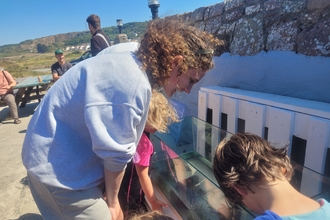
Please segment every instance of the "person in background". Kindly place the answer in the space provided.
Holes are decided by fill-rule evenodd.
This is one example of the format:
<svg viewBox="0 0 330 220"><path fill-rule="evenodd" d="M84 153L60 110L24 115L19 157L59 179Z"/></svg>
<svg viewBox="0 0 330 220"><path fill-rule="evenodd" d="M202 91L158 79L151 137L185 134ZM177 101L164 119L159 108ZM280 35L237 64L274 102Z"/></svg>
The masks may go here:
<svg viewBox="0 0 330 220"><path fill-rule="evenodd" d="M17 106L13 92L13 87L16 86L16 82L9 72L4 70L1 67L0 69L0 100L3 100L8 106L10 110L11 116L12 116L14 120L14 124L19 124L22 122L21 121L18 117L18 110ZM0 117L0 123L2 123L2 119Z"/></svg>
<svg viewBox="0 0 330 220"><path fill-rule="evenodd" d="M193 85L203 78L207 71L213 67L213 52L222 42L211 35L196 28L171 18L164 18L150 21L136 52L127 51L105 54L88 59L71 69L58 80L44 96L29 123L22 148L22 160L27 172L30 190L42 216L45 220L52 219L96 219L101 220L122 219L123 215L118 198L118 193L127 163L131 161L143 132L147 118L152 89L157 89L170 98L177 91L184 91L189 93ZM107 201L103 200L105 190Z"/></svg>
<svg viewBox="0 0 330 220"><path fill-rule="evenodd" d="M280 219L287 220L292 219L299 220L322 219L330 219L330 204L324 199L320 199L316 201L298 192L289 182L292 176L293 170L289 157L287 155L287 147L281 148L277 148L273 146L266 140L256 135L247 133L238 133L222 141L216 150L213 163L213 171L221 189L224 193L229 203L234 206L238 204L242 203L255 212L262 215L254 219L260 220L275 219Z"/></svg>
<svg viewBox="0 0 330 220"><path fill-rule="evenodd" d="M98 16L94 14L89 15L86 20L87 21L89 30L92 35L91 42L90 47L91 45L91 50L92 56L96 56L99 52L108 47L109 47L110 43L110 41L108 37L106 35L101 29L101 24L99 16Z"/></svg>
<svg viewBox="0 0 330 220"><path fill-rule="evenodd" d="M149 134L157 131L162 132L168 132L168 125L174 122L178 122L178 118L174 109L170 104L166 97L158 91L153 90L149 107L148 116L145 128L132 161L128 163L119 193L119 199L121 207L124 212L125 217L128 217L135 213L144 212L148 210L145 204L146 204L145 197L146 197L151 206L152 210L162 211L162 207L168 207L168 205L162 201L157 199L153 187L149 174L149 169L151 161L151 157L154 151L153 146L149 138Z"/></svg>
<svg viewBox="0 0 330 220"><path fill-rule="evenodd" d="M68 70L72 67L72 64L70 62L66 62L64 56L63 52L61 49L57 49L56 51L55 49L55 56L57 60L58 61L51 66L51 70L52 74L53 82L55 82Z"/></svg>

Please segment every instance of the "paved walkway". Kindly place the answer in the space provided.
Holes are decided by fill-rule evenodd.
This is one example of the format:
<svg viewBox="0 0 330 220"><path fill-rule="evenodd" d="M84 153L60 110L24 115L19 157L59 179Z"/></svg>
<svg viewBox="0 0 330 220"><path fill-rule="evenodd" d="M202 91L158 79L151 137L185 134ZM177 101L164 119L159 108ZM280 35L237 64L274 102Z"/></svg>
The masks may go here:
<svg viewBox="0 0 330 220"><path fill-rule="evenodd" d="M26 171L21 160L21 149L23 141L28 123L38 103L28 103L25 108L19 108L19 115L22 123L17 125L13 123L13 119L9 119L0 124L0 220L43 220L34 202L27 184L26 175ZM0 107L0 117L5 118L9 111L8 107Z"/></svg>
<svg viewBox="0 0 330 220"><path fill-rule="evenodd" d="M0 125L0 220L43 220L35 204L29 189L26 177L26 171L21 160L21 151L22 145L28 124L35 109L38 103L29 103L23 108L19 108L19 116L22 123L17 125L13 123L13 119L8 119L1 124ZM181 219L170 204L165 197L161 196L157 190L156 192L158 198L169 204L170 208L164 210L164 213L175 219ZM5 119L9 112L9 107L0 107L0 117Z"/></svg>

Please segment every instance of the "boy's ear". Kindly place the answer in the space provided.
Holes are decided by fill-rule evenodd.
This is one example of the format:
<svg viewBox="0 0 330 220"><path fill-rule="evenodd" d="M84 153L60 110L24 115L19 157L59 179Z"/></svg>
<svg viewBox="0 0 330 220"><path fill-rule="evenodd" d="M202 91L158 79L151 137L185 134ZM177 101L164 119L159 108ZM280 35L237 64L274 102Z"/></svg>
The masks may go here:
<svg viewBox="0 0 330 220"><path fill-rule="evenodd" d="M248 194L248 190L246 188L239 186L233 186L236 191L243 197L244 197Z"/></svg>

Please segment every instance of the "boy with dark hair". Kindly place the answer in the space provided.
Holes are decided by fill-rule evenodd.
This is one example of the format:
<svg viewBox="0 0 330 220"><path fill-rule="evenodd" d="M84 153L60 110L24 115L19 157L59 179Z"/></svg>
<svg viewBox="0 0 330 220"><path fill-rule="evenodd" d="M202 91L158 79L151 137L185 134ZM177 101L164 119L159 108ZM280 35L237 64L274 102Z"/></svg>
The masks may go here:
<svg viewBox="0 0 330 220"><path fill-rule="evenodd" d="M213 164L213 171L216 178L229 203L233 205L244 203L249 209L262 215L256 218L257 220L268 219L282 219L286 220L293 219L297 220L322 219L330 219L330 205L326 200L322 199L315 201L297 191L289 182L293 173L293 169L287 154L287 147L283 148L277 148L273 146L266 140L256 135L239 133L232 136L228 139L222 141L216 151Z"/></svg>

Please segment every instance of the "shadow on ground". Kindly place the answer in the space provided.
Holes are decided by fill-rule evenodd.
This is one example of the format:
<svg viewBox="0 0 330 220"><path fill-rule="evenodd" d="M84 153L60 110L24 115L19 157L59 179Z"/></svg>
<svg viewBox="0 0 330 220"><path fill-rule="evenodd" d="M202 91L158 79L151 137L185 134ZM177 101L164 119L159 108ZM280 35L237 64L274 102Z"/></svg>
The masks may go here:
<svg viewBox="0 0 330 220"><path fill-rule="evenodd" d="M42 216L38 214L28 213L26 214L25 214L21 216L17 219L10 219L13 220L43 220Z"/></svg>
<svg viewBox="0 0 330 220"><path fill-rule="evenodd" d="M21 179L20 182L22 184L25 186L28 186L28 181L27 177L25 177Z"/></svg>
<svg viewBox="0 0 330 220"><path fill-rule="evenodd" d="M23 118L28 117L33 114L35 110L39 103L37 102L32 102L34 103L29 103L23 108L18 107L18 112L19 118ZM10 111L8 107L9 106L4 106L6 107L0 108L0 118L4 119L3 120L2 124L12 124L13 122L12 117L11 119Z"/></svg>
<svg viewBox="0 0 330 220"><path fill-rule="evenodd" d="M17 133L26 133L26 129L24 130L22 130Z"/></svg>
<svg viewBox="0 0 330 220"><path fill-rule="evenodd" d="M9 219L12 220L43 220L42 216L39 214L31 213L27 213L21 216L17 219ZM27 177L25 177L20 180L20 183L25 186L28 186L28 182Z"/></svg>

